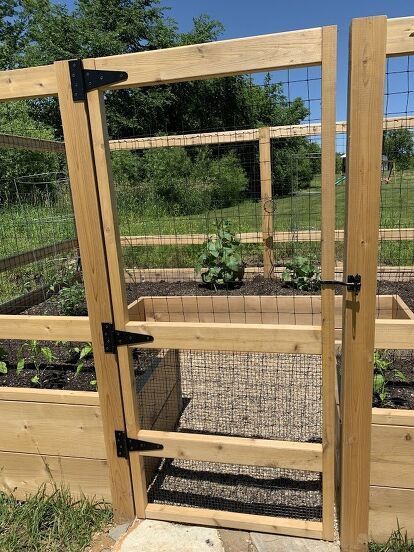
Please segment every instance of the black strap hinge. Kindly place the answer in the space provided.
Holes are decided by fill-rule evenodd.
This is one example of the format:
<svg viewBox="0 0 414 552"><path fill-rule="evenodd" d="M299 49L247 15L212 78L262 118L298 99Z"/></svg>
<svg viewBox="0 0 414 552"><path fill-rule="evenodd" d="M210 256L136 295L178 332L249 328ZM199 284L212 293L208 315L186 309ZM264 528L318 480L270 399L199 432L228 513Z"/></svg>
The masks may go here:
<svg viewBox="0 0 414 552"><path fill-rule="evenodd" d="M123 71L101 70L84 69L83 64L81 59L69 60L70 75L72 90L72 96L74 101L82 101L86 100L86 93L97 88L111 85L125 80L128 78L128 74Z"/></svg>
<svg viewBox="0 0 414 552"><path fill-rule="evenodd" d="M133 345L143 343L153 342L154 338L149 335L116 330L114 324L110 323L102 323L102 331L104 347L105 352L115 354L118 346L129 345Z"/></svg>
<svg viewBox="0 0 414 552"><path fill-rule="evenodd" d="M115 433L115 439L118 457L127 458L129 457L129 452L140 451L146 451L163 450L163 445L156 443L148 442L143 440L133 439L129 438L124 431L116 430Z"/></svg>
<svg viewBox="0 0 414 552"><path fill-rule="evenodd" d="M357 274L355 275L348 275L346 282L333 280L322 280L319 282L323 285L337 285L346 286L348 290L353 292L357 296L361 289L361 275Z"/></svg>

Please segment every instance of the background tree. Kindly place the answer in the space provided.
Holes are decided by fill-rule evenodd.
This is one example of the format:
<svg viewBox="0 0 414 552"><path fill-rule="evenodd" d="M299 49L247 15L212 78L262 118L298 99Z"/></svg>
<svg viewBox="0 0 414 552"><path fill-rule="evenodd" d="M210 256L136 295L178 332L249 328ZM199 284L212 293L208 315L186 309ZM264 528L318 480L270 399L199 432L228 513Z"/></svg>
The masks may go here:
<svg viewBox="0 0 414 552"><path fill-rule="evenodd" d="M389 161L394 161L398 170L405 170L411 167L414 154L414 141L412 132L407 128L400 128L402 129L389 130L384 132L383 143L383 153L387 156Z"/></svg>
<svg viewBox="0 0 414 552"><path fill-rule="evenodd" d="M168 16L168 9L161 6L159 0L76 0L72 10L48 0L4 0L1 13L0 63L3 68L20 67L52 63L58 59L94 57L144 51L216 40L224 30L222 24L205 14L194 19L192 29L186 33L179 33L176 22ZM248 75L108 92L105 97L110 136L115 138L189 131L220 130L239 128L254 128L264 125L298 124L307 116L308 112L302 99L286 99L281 84L272 82L269 74L261 87ZM274 141L273 156L275 170L274 183L279 194L289 193L296 173L300 174L299 187L308 186L318 165L307 159L306 152L315 149L305 137ZM58 106L55 97L30 101L28 114L32 119L48 128L53 127L55 137L62 138L62 133ZM249 147L241 147L236 149L240 160L247 169L250 186L258 173L257 158ZM118 175L122 170L122 164L125 157L125 170L130 175L139 173L139 169L130 170L135 161L139 163L139 153L117 157ZM221 155L228 155L232 148L221 148ZM296 155L294 166L291 161L292 155Z"/></svg>

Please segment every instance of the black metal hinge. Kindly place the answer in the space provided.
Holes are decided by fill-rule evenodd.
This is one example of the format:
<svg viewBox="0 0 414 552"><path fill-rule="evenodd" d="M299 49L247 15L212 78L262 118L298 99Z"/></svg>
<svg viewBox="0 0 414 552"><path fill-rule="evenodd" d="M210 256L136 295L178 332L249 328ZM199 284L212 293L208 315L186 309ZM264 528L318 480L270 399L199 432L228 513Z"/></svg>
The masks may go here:
<svg viewBox="0 0 414 552"><path fill-rule="evenodd" d="M81 59L69 60L70 75L72 90L72 96L74 101L82 101L86 100L86 93L97 88L121 82L128 78L128 74L123 71L101 70L84 69L83 64Z"/></svg>
<svg viewBox="0 0 414 552"><path fill-rule="evenodd" d="M115 433L115 439L118 457L127 458L129 457L129 452L140 451L144 451L163 450L163 445L157 443L153 443L141 440L128 438L124 431L116 430Z"/></svg>
<svg viewBox="0 0 414 552"><path fill-rule="evenodd" d="M361 276L358 274L354 275L348 275L346 282L333 280L322 280L319 282L323 285L337 285L346 286L348 290L353 292L357 296L361 289Z"/></svg>
<svg viewBox="0 0 414 552"><path fill-rule="evenodd" d="M143 334L128 332L116 330L114 324L110 323L102 323L102 330L104 349L106 353L116 353L118 346L127 345L133 345L143 343L153 342L154 338L151 336Z"/></svg>

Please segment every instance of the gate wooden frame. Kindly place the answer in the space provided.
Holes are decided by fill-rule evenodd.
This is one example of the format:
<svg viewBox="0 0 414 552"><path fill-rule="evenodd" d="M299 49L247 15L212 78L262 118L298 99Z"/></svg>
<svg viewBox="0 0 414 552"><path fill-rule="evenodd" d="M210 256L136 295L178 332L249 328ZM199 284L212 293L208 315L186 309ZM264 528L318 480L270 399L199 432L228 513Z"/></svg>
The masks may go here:
<svg viewBox="0 0 414 552"><path fill-rule="evenodd" d="M114 203L110 157L102 90L89 92L87 99L106 249L115 325L119 329L148 333L155 337L153 347L188 348L210 350L234 350L323 353L323 444L294 443L248 439L211 437L141 430L133 380L133 372L130 353L127 347L117 349L127 432L129 436L155 441L164 445L162 453L151 452L130 455L130 461L137 517L235 527L333 540L334 508L334 375L335 357L334 328L334 290L327 288L322 293L323 327L280 326L247 324L157 323L150 324L129 321L125 291L120 239ZM85 61L85 68L125 70L129 73L128 81L110 88L139 86L231 75L300 66L322 65L322 208L325 215L322 219L322 275L327 279L334 278L334 233L335 191L332 185L335 179L335 139L336 27L321 28L186 47L140 54L133 54ZM323 472L323 509L322 522L305 521L164 505L148 504L144 468L144 456L177 456L208 461L236 462L242 451L244 464L294 466ZM260 135L261 149L269 148L270 138L264 130ZM261 179L269 180L268 165L265 158L261 168ZM68 86L68 75L65 82L60 78L59 86ZM270 225L264 220L264 230Z"/></svg>
<svg viewBox="0 0 414 552"><path fill-rule="evenodd" d="M385 64L387 57L414 54L414 16L387 20L386 16L378 16L352 20L350 39L348 95L347 174L345 234L345 260L344 273L360 273L363 284L357 302L350 293L345 293L343 316L343 365L341 403L341 473L340 484L341 492L340 525L341 550L348 552L364 552L368 550L370 464L372 403L373 357L374 347L378 347L376 336L375 311L378 259L378 246L380 211L381 156L382 152ZM414 329L412 319L403 322L400 328L406 335ZM406 348L413 349L413 340L406 341ZM392 348L400 348L396 340Z"/></svg>

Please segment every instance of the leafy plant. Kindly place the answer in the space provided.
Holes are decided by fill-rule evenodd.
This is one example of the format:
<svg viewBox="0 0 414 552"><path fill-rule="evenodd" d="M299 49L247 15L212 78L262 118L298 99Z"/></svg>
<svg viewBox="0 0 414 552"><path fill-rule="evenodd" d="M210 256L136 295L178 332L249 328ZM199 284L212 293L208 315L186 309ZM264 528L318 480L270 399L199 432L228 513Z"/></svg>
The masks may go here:
<svg viewBox="0 0 414 552"><path fill-rule="evenodd" d="M93 352L93 348L91 343L87 343L81 347L75 347L74 346L73 351L77 356L76 373L79 374L83 369L85 365L85 361L92 356Z"/></svg>
<svg viewBox="0 0 414 552"><path fill-rule="evenodd" d="M30 340L22 345L19 351L19 356L16 368L16 374L19 375L27 364L33 364L36 374L31 378L31 382L35 385L42 386L42 370L41 368L44 363L49 364L55 359L54 355L49 347L41 346L37 340Z"/></svg>
<svg viewBox="0 0 414 552"><path fill-rule="evenodd" d="M400 370L392 368L392 361L386 357L386 350L379 350L374 352L374 365L373 388L374 397L378 399L381 405L386 405L389 399L389 394L387 387L390 381L391 377L393 377L399 381L407 381L405 376Z"/></svg>
<svg viewBox="0 0 414 552"><path fill-rule="evenodd" d="M7 365L5 361L5 360L7 356L7 351L2 347L0 347L0 374L7 374L8 372Z"/></svg>
<svg viewBox="0 0 414 552"><path fill-rule="evenodd" d="M287 262L286 267L282 275L282 281L287 284L300 290L311 291L319 289L320 285L320 271L318 266L312 258L301 256L295 256L292 260Z"/></svg>
<svg viewBox="0 0 414 552"><path fill-rule="evenodd" d="M227 221L221 221L217 223L216 237L209 237L204 245L205 249L199 258L195 269L198 274L203 267L208 269L201 274L203 283L211 284L216 289L217 285L233 284L237 281L242 281L244 274L244 265L241 259L240 246L240 241L230 229L230 223Z"/></svg>
<svg viewBox="0 0 414 552"><path fill-rule="evenodd" d="M86 305L85 292L83 284L79 282L76 282L69 287L62 288L56 298L60 314L70 316L79 316L88 314Z"/></svg>

